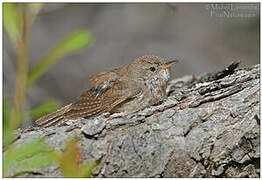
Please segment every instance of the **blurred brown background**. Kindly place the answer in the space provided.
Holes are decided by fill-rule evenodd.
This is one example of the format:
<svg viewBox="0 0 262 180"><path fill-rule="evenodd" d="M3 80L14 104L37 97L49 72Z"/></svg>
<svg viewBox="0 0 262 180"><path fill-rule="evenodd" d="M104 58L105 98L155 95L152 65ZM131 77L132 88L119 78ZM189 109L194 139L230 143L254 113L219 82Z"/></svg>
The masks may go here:
<svg viewBox="0 0 262 180"><path fill-rule="evenodd" d="M27 107L35 106L47 100L58 99L64 104L70 103L86 89L90 88L89 77L95 73L122 66L130 62L135 58L147 54L151 54L163 57L167 59L177 58L181 62L172 69L172 78L187 75L215 71L224 67L234 60L241 60L241 67L254 65L259 63L259 4L234 4L233 8L226 10L226 6L210 6L210 4L61 4L45 4L36 19L30 32L30 66L34 65L44 55L58 42L75 30L82 28L88 29L94 34L96 41L88 48L76 54L68 56L51 68L51 70L40 79L36 86L27 93ZM3 69L4 95L12 95L14 86L16 57L10 40L4 32L3 55ZM230 14L234 17L225 16L224 10Z"/></svg>

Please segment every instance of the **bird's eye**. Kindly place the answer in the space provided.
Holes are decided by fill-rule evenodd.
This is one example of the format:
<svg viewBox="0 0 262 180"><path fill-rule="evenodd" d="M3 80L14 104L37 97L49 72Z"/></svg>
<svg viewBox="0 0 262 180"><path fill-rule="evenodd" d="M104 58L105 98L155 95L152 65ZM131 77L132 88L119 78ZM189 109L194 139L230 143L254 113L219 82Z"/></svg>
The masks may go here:
<svg viewBox="0 0 262 180"><path fill-rule="evenodd" d="M153 73L156 69L155 67L150 67L150 69Z"/></svg>

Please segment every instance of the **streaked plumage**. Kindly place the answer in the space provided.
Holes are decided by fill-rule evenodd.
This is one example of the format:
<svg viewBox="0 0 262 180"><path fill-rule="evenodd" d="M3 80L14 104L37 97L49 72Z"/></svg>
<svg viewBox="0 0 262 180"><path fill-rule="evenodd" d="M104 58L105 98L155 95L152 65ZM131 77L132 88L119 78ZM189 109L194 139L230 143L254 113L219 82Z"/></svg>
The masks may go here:
<svg viewBox="0 0 262 180"><path fill-rule="evenodd" d="M55 124L60 125L70 119L75 119L81 117L88 118L106 112L114 113L115 112L123 112L123 111L131 113L145 108L146 107L157 103L163 99L165 95L166 86L169 78L169 72L168 68L172 63L167 63L161 58L154 56L143 56L138 58L128 65L121 68L111 70L111 71L99 73L91 77L90 82L94 87L82 94L77 101L66 106L50 114L40 118L35 121L39 126L47 127ZM173 64L178 61L172 61Z"/></svg>

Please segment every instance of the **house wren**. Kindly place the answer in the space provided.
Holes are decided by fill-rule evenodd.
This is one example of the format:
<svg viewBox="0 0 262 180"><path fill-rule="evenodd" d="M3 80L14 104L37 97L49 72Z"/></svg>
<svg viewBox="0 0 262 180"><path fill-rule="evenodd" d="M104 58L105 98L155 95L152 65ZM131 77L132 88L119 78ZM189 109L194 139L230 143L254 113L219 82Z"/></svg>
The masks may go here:
<svg viewBox="0 0 262 180"><path fill-rule="evenodd" d="M90 81L93 86L92 88L82 94L77 101L66 106L50 114L40 118L35 121L37 125L45 127L57 124L60 125L70 119L75 119L80 117L87 118L107 112L111 113L122 112L129 114L143 109L151 105L153 105L161 101L166 95L167 82L168 82L170 76L169 69L170 66L178 62L176 59L168 62L161 58L156 56L145 55L134 60L132 63L120 68L114 69L110 71L99 73L91 77Z"/></svg>

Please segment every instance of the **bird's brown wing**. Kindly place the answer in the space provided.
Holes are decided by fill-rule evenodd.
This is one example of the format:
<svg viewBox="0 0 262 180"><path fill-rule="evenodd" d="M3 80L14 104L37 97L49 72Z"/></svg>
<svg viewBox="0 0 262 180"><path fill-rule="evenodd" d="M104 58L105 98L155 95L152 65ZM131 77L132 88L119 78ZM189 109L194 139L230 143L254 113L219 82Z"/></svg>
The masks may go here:
<svg viewBox="0 0 262 180"><path fill-rule="evenodd" d="M101 72L94 75L90 78L90 83L95 86L98 86L104 83L105 82L111 81L115 82L119 80L119 73L120 69L112 69L114 70L103 72Z"/></svg>
<svg viewBox="0 0 262 180"><path fill-rule="evenodd" d="M64 122L69 119L80 117L89 117L98 113L102 112L105 108L106 104L104 102L110 101L112 103L118 101L115 96L110 97L106 91L108 90L116 84L121 84L118 77L118 68L113 70L99 73L91 77L90 82L95 87L85 92L80 96L79 100L74 103L67 105L52 113L47 115L40 118L35 121L36 124L45 127Z"/></svg>
<svg viewBox="0 0 262 180"><path fill-rule="evenodd" d="M87 118L96 115L109 111L117 105L127 99L131 98L140 92L139 89L132 91L123 89L115 88L115 87L107 90L97 97L95 93L95 88L93 88L85 92L80 96L79 100L64 107L60 109L55 112L45 116L36 120L36 124L41 125L39 126L47 127L56 124L60 125L70 119L75 119L81 117ZM121 82L116 85L115 83L115 86L121 86Z"/></svg>
<svg viewBox="0 0 262 180"><path fill-rule="evenodd" d="M108 89L113 87L115 84L119 84L121 81L121 77L122 79L121 72L120 74L121 69L113 69L113 70L105 72L101 72L92 76L90 79L90 83L95 86L94 92L97 98L99 96Z"/></svg>
<svg viewBox="0 0 262 180"><path fill-rule="evenodd" d="M68 105L63 107L54 112L44 116L36 120L35 123L40 126L47 127L57 123L60 121L64 120L64 114L69 111L70 111L72 103Z"/></svg>
<svg viewBox="0 0 262 180"><path fill-rule="evenodd" d="M79 100L71 105L71 110L65 113L65 117L68 119L73 119L79 117L89 117L100 114L104 112L108 112L117 105L122 102L136 94L137 92L128 93L125 90L117 91L111 88L112 89L109 89L98 97L95 96L94 89L90 90L81 95Z"/></svg>

